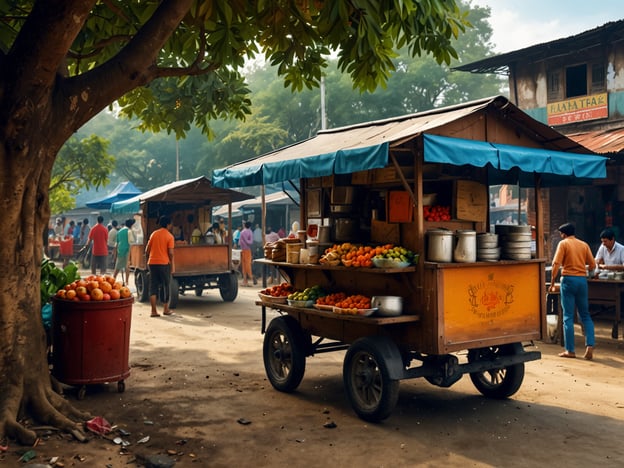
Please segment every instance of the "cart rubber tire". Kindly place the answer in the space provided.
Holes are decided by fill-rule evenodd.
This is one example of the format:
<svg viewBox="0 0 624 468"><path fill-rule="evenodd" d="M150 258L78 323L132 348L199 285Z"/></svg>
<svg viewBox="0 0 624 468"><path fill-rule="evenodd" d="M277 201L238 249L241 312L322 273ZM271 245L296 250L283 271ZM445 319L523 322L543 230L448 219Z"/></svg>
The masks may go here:
<svg viewBox="0 0 624 468"><path fill-rule="evenodd" d="M264 336L263 349L263 356L265 371L270 382L275 389L287 393L294 391L302 381L305 372L306 358L306 346L310 344L311 338L304 333L299 324L295 319L289 316L283 316L272 319Z"/></svg>
<svg viewBox="0 0 624 468"><path fill-rule="evenodd" d="M179 298L179 281L175 278L171 278L170 283L170 287L169 308L172 309L176 309L178 304Z"/></svg>
<svg viewBox="0 0 624 468"><path fill-rule="evenodd" d="M123 393L125 390L125 383L122 379L121 381L118 381L117 385L117 389L118 393Z"/></svg>
<svg viewBox="0 0 624 468"><path fill-rule="evenodd" d="M384 337L364 337L355 341L349 348L345 356L343 367L343 380L346 393L351 406L361 419L371 422L379 422L390 416L398 400L400 380L392 379L390 375L388 362L381 350L388 346L397 346L390 340Z"/></svg>
<svg viewBox="0 0 624 468"><path fill-rule="evenodd" d="M135 270L135 284L137 293L138 301L144 303L148 301L149 297L149 279L148 272L143 270Z"/></svg>
<svg viewBox="0 0 624 468"><path fill-rule="evenodd" d="M231 274L223 275L219 276L218 281L219 288L220 294L222 298L225 302L231 302L235 300L237 296L238 292L238 279L236 273L229 273Z"/></svg>
<svg viewBox="0 0 624 468"><path fill-rule="evenodd" d="M87 386L83 385L79 388L77 395L77 399L83 401L86 395L86 387Z"/></svg>
<svg viewBox="0 0 624 468"><path fill-rule="evenodd" d="M196 286L194 290L196 296L198 297L202 296L203 292L203 287L199 286Z"/></svg>
<svg viewBox="0 0 624 468"><path fill-rule="evenodd" d="M478 391L488 398L500 399L504 399L509 397L517 392L521 386L524 376L524 363L520 363L500 369L495 369L479 372L471 373L470 376L472 382ZM522 346L519 342L511 345L497 346L469 350L468 357L469 362L489 360L499 356L516 354L522 351Z"/></svg>

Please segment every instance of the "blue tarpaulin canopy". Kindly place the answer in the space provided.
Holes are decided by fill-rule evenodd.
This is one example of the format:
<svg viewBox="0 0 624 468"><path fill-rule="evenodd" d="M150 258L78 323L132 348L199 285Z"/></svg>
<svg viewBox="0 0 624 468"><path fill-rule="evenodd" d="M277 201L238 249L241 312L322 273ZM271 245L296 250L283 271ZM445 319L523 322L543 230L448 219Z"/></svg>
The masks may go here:
<svg viewBox="0 0 624 468"><path fill-rule="evenodd" d="M426 162L487 167L491 184L516 183L526 187L534 186L539 173L541 186L587 183L588 179L606 177L606 158L590 154L588 150L554 129L535 120L509 102L505 97L498 96L446 108L341 128L321 131L315 137L256 158L213 171L212 180L215 186L230 188L268 184L296 179L349 173L386 167L389 163L389 151L421 136L424 142L423 157ZM488 120L499 119L502 125L513 126L532 136L534 148L458 138L437 135L447 133L447 128L457 128L460 119L463 127L475 127L474 134L478 135Z"/></svg>
<svg viewBox="0 0 624 468"><path fill-rule="evenodd" d="M428 134L423 136L424 142L424 162L441 163L457 165L470 165L478 167L488 167L490 178L494 183L505 182L506 174L512 174L519 179L520 185L531 186L534 175L539 174L544 176L545 180L552 181L546 185L555 185L554 176L563 177L562 182L572 183L571 178L579 180L606 177L606 162L608 158L592 155L572 153L539 148L524 147L488 142L446 137Z"/></svg>
<svg viewBox="0 0 624 468"><path fill-rule="evenodd" d="M134 197L142 192L130 181L119 183L118 185L114 190L104 197L87 202L85 206L96 209L103 209L107 210L111 208L112 203L128 199Z"/></svg>
<svg viewBox="0 0 624 468"><path fill-rule="evenodd" d="M130 214L139 213L141 209L141 205L146 202L151 202L165 204L177 204L186 203L192 205L207 205L218 206L231 203L237 201L250 199L254 196L236 191L214 187L206 177L202 176L197 178L178 181L173 182L146 192L126 200L113 203L110 209L113 214Z"/></svg>

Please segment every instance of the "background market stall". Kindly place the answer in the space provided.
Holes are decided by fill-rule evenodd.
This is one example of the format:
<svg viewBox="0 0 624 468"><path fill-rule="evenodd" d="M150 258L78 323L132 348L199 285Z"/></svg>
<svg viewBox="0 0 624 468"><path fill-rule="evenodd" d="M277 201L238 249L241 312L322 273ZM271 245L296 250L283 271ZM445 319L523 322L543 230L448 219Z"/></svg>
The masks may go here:
<svg viewBox="0 0 624 468"><path fill-rule="evenodd" d="M168 215L172 220L174 228L179 230L183 239L176 242L174 253L174 265L171 284L170 307L175 309L179 298L179 294L191 289L199 297L204 290L218 288L224 301L234 301L238 292L238 283L236 273L232 267L232 253L231 242L211 245L201 242L203 235L194 243L191 235L196 228L204 234L212 223L212 207L224 205L231 206L232 202L253 198L251 195L232 190L214 187L207 178L203 177L173 182L124 201L112 203L111 210L113 214L133 214L140 213L144 242L132 244L129 258L130 268L134 272L138 298L142 302L147 301L149 296L148 285L148 273L145 256L145 246L151 232L158 228L158 220L161 215ZM228 227L228 232L232 232L231 223Z"/></svg>

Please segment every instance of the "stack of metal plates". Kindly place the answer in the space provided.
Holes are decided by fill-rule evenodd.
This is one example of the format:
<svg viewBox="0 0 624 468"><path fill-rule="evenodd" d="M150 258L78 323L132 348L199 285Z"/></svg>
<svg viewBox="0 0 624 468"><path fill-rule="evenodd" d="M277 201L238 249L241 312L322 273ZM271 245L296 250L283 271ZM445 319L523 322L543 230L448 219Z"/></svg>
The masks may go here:
<svg viewBox="0 0 624 468"><path fill-rule="evenodd" d="M513 260L531 260L531 246L532 242L531 235L531 226L505 225L495 225L495 231L499 236L499 242L501 249L501 258Z"/></svg>
<svg viewBox="0 0 624 468"><path fill-rule="evenodd" d="M499 261L501 254L501 250L498 244L498 235L493 233L479 233L477 236L477 261Z"/></svg>

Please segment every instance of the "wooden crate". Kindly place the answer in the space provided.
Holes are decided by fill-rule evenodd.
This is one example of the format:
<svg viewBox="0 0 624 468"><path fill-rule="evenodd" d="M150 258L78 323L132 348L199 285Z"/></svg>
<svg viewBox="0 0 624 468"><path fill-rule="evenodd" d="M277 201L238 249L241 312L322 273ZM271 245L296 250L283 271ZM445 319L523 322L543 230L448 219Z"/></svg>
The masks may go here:
<svg viewBox="0 0 624 468"><path fill-rule="evenodd" d="M373 182L379 184L383 183L387 183L400 182L401 180L397 169L393 166L384 168L373 170ZM413 167L401 166L401 171L404 177L408 180L413 179L414 175L414 171Z"/></svg>
<svg viewBox="0 0 624 468"><path fill-rule="evenodd" d="M372 183L372 171L368 170L360 171L352 173L351 178L351 183L354 185L366 185Z"/></svg>
<svg viewBox="0 0 624 468"><path fill-rule="evenodd" d="M457 180L454 185L454 219L481 222L486 222L488 206L488 194L486 186L478 182L462 180Z"/></svg>
<svg viewBox="0 0 624 468"><path fill-rule="evenodd" d="M383 244L390 243L398 245L400 242L400 225L395 223L388 223L376 220L371 220L371 241Z"/></svg>

